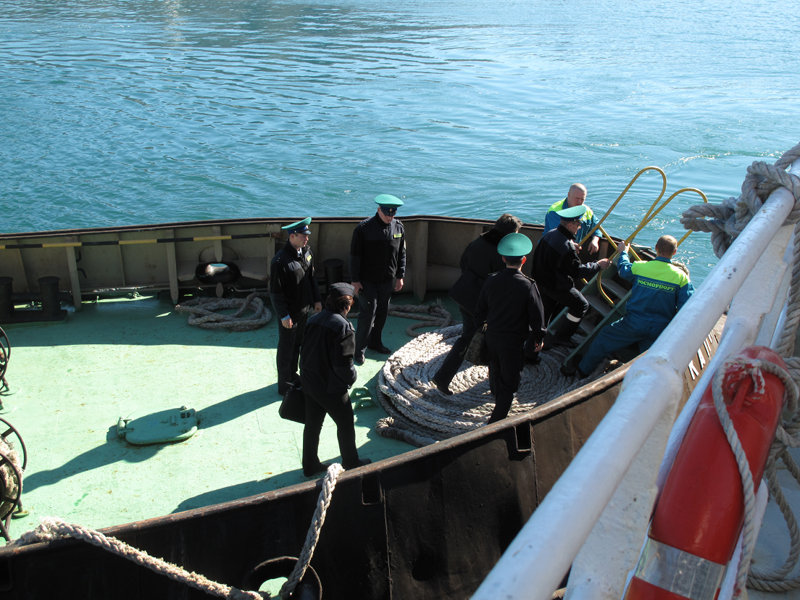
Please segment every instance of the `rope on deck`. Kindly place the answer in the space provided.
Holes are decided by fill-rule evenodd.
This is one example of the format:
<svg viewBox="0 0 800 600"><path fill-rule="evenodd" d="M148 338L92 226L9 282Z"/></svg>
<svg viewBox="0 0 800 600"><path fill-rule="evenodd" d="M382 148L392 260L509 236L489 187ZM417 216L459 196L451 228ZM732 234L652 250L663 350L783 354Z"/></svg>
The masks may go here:
<svg viewBox="0 0 800 600"><path fill-rule="evenodd" d="M45 542L71 537L99 547L176 581L209 594L232 600L261 600L269 594L252 591L247 591L213 581L200 574L187 570L135 548L113 537L107 536L99 531L64 521L54 517L44 517L37 528L24 534L7 546L22 546L39 542ZM300 556L292 572L280 590L280 599L285 600L289 598L307 570L316 547L338 477L344 470L340 464L334 463L328 467L318 499L317 506Z"/></svg>
<svg viewBox="0 0 800 600"><path fill-rule="evenodd" d="M425 445L475 429L485 424L494 408L494 400L489 388L488 367L473 365L465 360L449 387L453 395L444 395L431 380L460 333L463 325L458 324L420 335L398 350L388 358L378 376L378 397L388 416L378 421L377 430L380 435L401 440L419 446ZM524 366L520 385L509 414L520 414L586 383L592 376L582 379L563 376L558 369L566 356L567 349L555 348L540 353L540 364Z"/></svg>
<svg viewBox="0 0 800 600"><path fill-rule="evenodd" d="M254 292L244 298L195 298L175 306L176 312L189 313L188 324L207 329L227 329L233 331L246 331L256 329L266 325L271 318L271 312L267 307L262 296ZM238 309L234 314L219 313L215 311ZM246 318L242 317L248 309L252 313Z"/></svg>
<svg viewBox="0 0 800 600"><path fill-rule="evenodd" d="M746 583L749 588L771 592L781 592L800 589L800 576L790 577L797 567L800 556L800 528L778 480L780 464L800 484L800 470L787 449L800 447L800 413L797 400L797 385L800 380L800 357L793 356L800 322L800 178L787 172L788 167L800 157L800 143L783 154L772 166L758 160L748 167L740 198L729 198L720 205L707 204L694 206L684 212L681 221L685 228L710 232L715 253L720 258L765 202L770 194L781 186L794 196L795 204L785 224L795 224L792 273L784 327L774 348L784 359L789 369L788 375L782 369L762 366L783 379L789 396L788 406L784 411L766 463L764 475L771 497L782 513L790 536L790 549L783 565L773 569L757 569L750 564L757 536L753 530L754 508L752 500L754 482L746 483L750 472L746 461L737 460L742 477L746 504L743 537L742 559L738 565L735 594L739 594ZM735 456L740 445L735 432L725 429ZM721 422L725 425L727 412L717 407ZM713 395L717 405L717 388ZM712 384L716 387L716 377Z"/></svg>

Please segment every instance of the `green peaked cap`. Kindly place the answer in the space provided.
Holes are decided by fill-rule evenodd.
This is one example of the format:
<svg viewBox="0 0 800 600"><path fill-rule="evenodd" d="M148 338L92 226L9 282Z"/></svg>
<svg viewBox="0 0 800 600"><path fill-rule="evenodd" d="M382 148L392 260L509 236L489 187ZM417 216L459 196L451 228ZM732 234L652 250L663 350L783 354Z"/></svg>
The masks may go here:
<svg viewBox="0 0 800 600"><path fill-rule="evenodd" d="M281 227L282 230L288 230L288 233L310 233L310 230L308 226L311 222L311 217L306 217L306 218L296 222Z"/></svg>
<svg viewBox="0 0 800 600"><path fill-rule="evenodd" d="M374 200L376 204L380 205L389 206L401 206L404 204L403 201L395 196L388 194L379 194Z"/></svg>
<svg viewBox="0 0 800 600"><path fill-rule="evenodd" d="M568 220L574 220L578 219L586 213L587 208L585 204L582 204L567 208L555 212L560 218Z"/></svg>
<svg viewBox="0 0 800 600"><path fill-rule="evenodd" d="M525 256L531 251L533 246L531 241L526 235L519 233L510 233L502 238L497 247L497 251L501 256L512 257L520 257Z"/></svg>

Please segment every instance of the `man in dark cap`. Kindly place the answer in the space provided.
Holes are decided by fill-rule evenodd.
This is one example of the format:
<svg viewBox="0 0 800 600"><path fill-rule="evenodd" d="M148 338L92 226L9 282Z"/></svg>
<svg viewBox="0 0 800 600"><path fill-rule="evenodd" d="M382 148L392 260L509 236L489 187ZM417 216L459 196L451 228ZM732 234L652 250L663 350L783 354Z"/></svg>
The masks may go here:
<svg viewBox="0 0 800 600"><path fill-rule="evenodd" d="M403 205L403 200L388 194L380 194L375 199L378 209L376 215L359 223L353 232L350 255L350 270L352 283L359 300L360 307L356 335L355 362L360 365L364 363L366 347L381 354L388 354L392 351L382 342L382 332L388 313L390 297L393 291L400 291L403 287L406 265L406 253L404 227L395 217L398 207Z"/></svg>
<svg viewBox="0 0 800 600"><path fill-rule="evenodd" d="M518 232L522 225L521 219L507 213L497 219L492 229L472 241L463 252L460 261L461 275L450 290L449 295L457 302L462 318L462 333L456 341L433 377L433 382L442 393L450 395L449 385L462 362L467 348L477 328L474 316L480 291L489 274L499 271L506 266L497 250L497 245L506 234Z"/></svg>
<svg viewBox="0 0 800 600"><path fill-rule="evenodd" d="M575 236L581 226L581 217L586 213L586 205L580 204L557 212L560 222L557 228L545 233L539 242L533 255L532 274L542 294L546 317L549 321L563 307L569 308L566 316L555 333L549 334L545 342L545 349L553 345L569 345L571 337L576 331L589 306L587 301L577 287L580 278L589 278L609 265L609 259L604 258L596 262L581 263Z"/></svg>
<svg viewBox="0 0 800 600"><path fill-rule="evenodd" d="M346 317L353 303L354 287L346 283L335 283L330 285L324 309L308 319L306 334L300 356L300 377L305 398L305 424L303 434L302 464L304 475L309 476L324 472L328 467L319 460L318 453L320 432L326 413L336 422L338 442L344 468L349 469L370 463L370 459L360 459L355 443L354 415L348 394L348 390L358 378L353 362L355 343L355 334L352 326Z"/></svg>
<svg viewBox="0 0 800 600"><path fill-rule="evenodd" d="M304 335L308 314L313 310L318 312L322 307L318 287L316 282L312 254L308 245L311 217L306 218L281 228L288 232L288 241L272 260L270 271L270 297L279 321L279 337L276 356L279 395L285 394L290 384L298 381L297 369L300 348Z"/></svg>
<svg viewBox="0 0 800 600"><path fill-rule="evenodd" d="M526 356L535 356L542 348L545 331L542 305L536 283L520 271L533 244L528 237L520 233L512 233L505 236L498 245L497 250L502 257L506 268L489 276L481 291L474 320L479 324L486 323L487 327L485 337L489 358L489 371L490 389L495 398L495 406L488 422L493 423L506 417L512 404L514 394L518 390Z"/></svg>

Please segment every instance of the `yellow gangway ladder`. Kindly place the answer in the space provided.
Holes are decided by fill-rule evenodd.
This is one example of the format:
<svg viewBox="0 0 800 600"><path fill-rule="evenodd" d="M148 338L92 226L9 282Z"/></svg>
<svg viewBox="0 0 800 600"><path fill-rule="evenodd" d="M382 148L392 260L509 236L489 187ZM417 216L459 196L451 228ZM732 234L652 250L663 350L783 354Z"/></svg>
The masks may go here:
<svg viewBox="0 0 800 600"><path fill-rule="evenodd" d="M699 195L705 203L709 202L706 196L701 190L694 188L681 188L659 204L666 191L667 183L666 175L660 167L649 166L642 169L635 175L591 231L579 242L582 246L597 229L613 250L610 254L611 265L586 282L581 291L589 304L589 310L581 322L580 327L576 335L579 339L577 346L569 351L562 364L576 365L591 342L605 325L624 315L626 301L630 295L631 284L618 276L615 259L619 254L619 246L602 225L641 175L649 171L654 171L660 175L662 183L661 190L635 229L624 241L630 245L629 252L632 260L646 260L653 257L636 250L632 243L636 236L669 204L680 195L690 192ZM567 309L562 309L551 321L549 329L552 333L564 317ZM678 246L692 233L688 231L678 241Z"/></svg>

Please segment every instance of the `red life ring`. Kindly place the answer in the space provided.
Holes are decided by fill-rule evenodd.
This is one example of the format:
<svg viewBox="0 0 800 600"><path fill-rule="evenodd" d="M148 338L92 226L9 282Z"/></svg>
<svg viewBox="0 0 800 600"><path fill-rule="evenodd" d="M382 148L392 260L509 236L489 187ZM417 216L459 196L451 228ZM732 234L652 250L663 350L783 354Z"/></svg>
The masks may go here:
<svg viewBox="0 0 800 600"><path fill-rule="evenodd" d="M709 384L691 421L657 501L647 540L624 598L628 600L657 599L662 600L711 600L716 598L727 565L733 554L744 519L744 499L737 464L715 410L712 388ZM722 389L727 409L747 457L754 483L758 486L777 426L784 399L784 384L776 375L762 372L764 385L756 385L752 371L740 362L729 366L724 375ZM766 347L755 346L744 349L737 358L754 359L774 363L786 370L786 365L778 354Z"/></svg>

